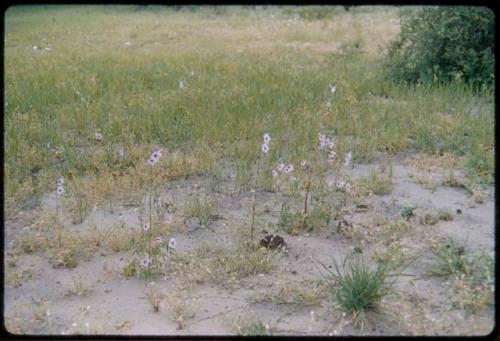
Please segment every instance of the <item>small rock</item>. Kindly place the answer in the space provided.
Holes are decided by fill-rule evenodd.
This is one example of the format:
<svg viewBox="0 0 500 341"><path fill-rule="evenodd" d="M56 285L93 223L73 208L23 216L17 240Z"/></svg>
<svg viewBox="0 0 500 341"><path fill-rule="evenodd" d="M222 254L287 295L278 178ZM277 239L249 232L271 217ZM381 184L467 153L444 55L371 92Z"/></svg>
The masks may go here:
<svg viewBox="0 0 500 341"><path fill-rule="evenodd" d="M457 209L456 212L457 216L458 215L462 214L462 210L461 209Z"/></svg>

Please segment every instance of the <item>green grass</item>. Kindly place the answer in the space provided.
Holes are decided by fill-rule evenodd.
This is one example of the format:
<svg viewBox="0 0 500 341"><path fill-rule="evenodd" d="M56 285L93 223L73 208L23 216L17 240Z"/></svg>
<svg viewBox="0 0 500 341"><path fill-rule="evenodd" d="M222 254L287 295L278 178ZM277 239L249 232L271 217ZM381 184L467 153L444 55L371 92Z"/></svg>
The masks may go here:
<svg viewBox="0 0 500 341"><path fill-rule="evenodd" d="M275 8L183 8L179 10L157 6L21 6L9 8L5 16L5 185L6 195L20 201L51 188L54 177L72 172L77 176L95 176L116 166L111 154L116 146L136 146L148 153L152 144L158 144L170 151L192 152L201 146L217 152L206 155L210 162L226 158L239 164L239 180L244 185L249 178L248 166L255 163L263 131L269 132L275 144L268 162L276 162L280 156L294 161L313 147L319 128L336 135L339 146L353 145L353 160L370 160L377 150L392 153L409 149L428 152L447 150L467 157L467 169L475 176L491 181L493 170L493 92L489 91L477 95L464 85L400 87L384 80L380 54L373 52L371 45L387 43L362 24L367 15L375 19L380 30L395 30L387 22L387 18L397 18L397 10L386 7L353 9L347 13L341 8L328 9L323 20L315 8L299 10L308 25L290 29L285 25L294 11ZM365 53L290 47L291 39L298 43L327 44L339 38L346 47L356 43ZM96 147L95 153L80 153L76 147ZM328 93L328 83L337 83L337 91L333 97ZM355 28L349 31L344 26L349 19L356 22ZM103 135L103 141L97 142L92 138L98 129ZM33 51L34 46L51 47L51 51ZM333 106L326 110L324 102L331 97ZM187 85L183 90L178 87L180 79ZM52 149L43 148L46 141L50 141ZM134 166L125 163L124 171ZM251 19L251 13L257 13L257 19ZM274 19L266 14L278 14Z"/></svg>
<svg viewBox="0 0 500 341"><path fill-rule="evenodd" d="M335 272L328 271L332 274L334 280L331 288L331 292L339 308L356 316L367 310L376 308L381 299L392 291L393 278L392 280L389 275L389 267L386 262L379 263L376 269L372 269L359 257L354 257L346 256L343 262L342 266L334 261Z"/></svg>

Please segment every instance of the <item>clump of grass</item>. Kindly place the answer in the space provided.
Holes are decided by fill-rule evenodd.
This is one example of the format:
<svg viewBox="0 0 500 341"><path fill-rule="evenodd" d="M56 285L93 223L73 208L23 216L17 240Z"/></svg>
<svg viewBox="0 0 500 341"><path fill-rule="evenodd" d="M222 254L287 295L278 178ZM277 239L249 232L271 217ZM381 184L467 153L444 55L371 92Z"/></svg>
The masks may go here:
<svg viewBox="0 0 500 341"><path fill-rule="evenodd" d="M209 281L219 284L234 286L238 284L242 278L261 273L266 273L272 270L273 266L273 260L276 252L263 248L248 247L242 244L235 247L210 246L206 244L202 244L199 248L192 252L175 255L169 267L178 277L186 278L186 282L191 284L196 283L200 284Z"/></svg>
<svg viewBox="0 0 500 341"><path fill-rule="evenodd" d="M453 219L453 214L448 210L443 209L438 212L438 218L439 220L448 221L452 221Z"/></svg>
<svg viewBox="0 0 500 341"><path fill-rule="evenodd" d="M260 319L252 320L247 320L246 318L238 317L233 323L234 327L239 335L250 336L263 335L267 335L265 336L271 335L270 329L269 325L265 323Z"/></svg>
<svg viewBox="0 0 500 341"><path fill-rule="evenodd" d="M6 283L7 283L13 287L17 287L20 286L26 281L34 279L35 274L34 274L33 270L29 269L25 270L15 271L14 270L9 268L6 272L6 279L5 277Z"/></svg>
<svg viewBox="0 0 500 341"><path fill-rule="evenodd" d="M40 235L39 235L32 233L27 233L25 234L24 234L18 239L16 244L17 244L23 252L28 254L35 253L41 250L45 244Z"/></svg>
<svg viewBox="0 0 500 341"><path fill-rule="evenodd" d="M85 297L89 295L94 289L94 287L85 280L82 279L81 276L74 276L70 285L67 290L66 295L76 295L81 297Z"/></svg>
<svg viewBox="0 0 500 341"><path fill-rule="evenodd" d="M376 308L383 297L389 294L393 291L393 287L394 279L391 279L389 273L389 266L385 263L379 263L376 269L372 269L358 256L347 255L344 260L341 267L335 259L333 263L336 272L331 271L325 266L324 266L331 274L334 281L331 287L331 293L336 301L339 308L358 317L367 310Z"/></svg>
<svg viewBox="0 0 500 341"><path fill-rule="evenodd" d="M374 171L366 178L360 180L360 186L363 190L364 194L372 193L376 195L383 195L391 193L392 181L392 167L391 167L388 174L383 173L383 174Z"/></svg>
<svg viewBox="0 0 500 341"><path fill-rule="evenodd" d="M186 217L195 217L199 219L202 226L208 227L211 221L214 217L215 207L215 202L211 197L204 193L198 195L191 195L187 197L184 208L184 213Z"/></svg>
<svg viewBox="0 0 500 341"><path fill-rule="evenodd" d="M420 216L420 223L424 224L425 225L434 225L438 223L439 221L439 220L438 216L432 213L428 212L429 213L425 213L421 218Z"/></svg>
<svg viewBox="0 0 500 341"><path fill-rule="evenodd" d="M158 287L155 282L151 282L146 285L145 296L149 304L151 305L153 312L159 312L161 300L162 300L164 296L160 289Z"/></svg>
<svg viewBox="0 0 500 341"><path fill-rule="evenodd" d="M407 220L411 219L415 214L415 212L414 212L416 208L415 207L411 207L407 206L409 207L403 207L403 209L401 211L401 216Z"/></svg>
<svg viewBox="0 0 500 341"><path fill-rule="evenodd" d="M167 304L168 310L168 314L170 318L176 325L176 329L179 330L183 329L186 327L188 319L194 316L192 312L192 306L189 305L185 296L186 295L181 295L177 292L178 293L168 295L165 299Z"/></svg>
<svg viewBox="0 0 500 341"><path fill-rule="evenodd" d="M454 241L450 239L445 242L434 243L431 247L431 251L435 257L435 263L428 267L427 272L429 275L438 276L445 276L453 274L462 274L469 275L471 272L474 265L474 261L467 252L464 245L459 245Z"/></svg>

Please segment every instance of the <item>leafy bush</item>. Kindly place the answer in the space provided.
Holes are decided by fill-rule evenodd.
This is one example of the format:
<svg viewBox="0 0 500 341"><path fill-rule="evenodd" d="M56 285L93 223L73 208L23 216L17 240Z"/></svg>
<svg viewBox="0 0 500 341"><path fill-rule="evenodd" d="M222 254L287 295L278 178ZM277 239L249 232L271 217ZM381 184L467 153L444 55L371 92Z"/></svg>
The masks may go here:
<svg viewBox="0 0 500 341"><path fill-rule="evenodd" d="M386 68L390 79L398 81L413 82L447 82L452 80L463 81L476 85L484 84L489 85L494 82L494 69L495 65L494 46L494 36L495 24L494 13L486 7L446 6L426 7L416 11L412 14L402 15L401 22L401 32L399 38L391 44L387 53Z"/></svg>

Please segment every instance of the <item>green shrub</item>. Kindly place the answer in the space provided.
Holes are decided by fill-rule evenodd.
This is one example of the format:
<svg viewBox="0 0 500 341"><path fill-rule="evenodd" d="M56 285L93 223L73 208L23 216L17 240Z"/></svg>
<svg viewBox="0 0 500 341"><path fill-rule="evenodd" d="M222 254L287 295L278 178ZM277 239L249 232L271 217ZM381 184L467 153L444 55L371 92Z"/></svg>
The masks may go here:
<svg viewBox="0 0 500 341"><path fill-rule="evenodd" d="M399 38L391 44L388 51L386 65L389 78L396 81L413 82L447 82L452 80L463 81L476 85L488 85L494 83L494 69L495 65L494 46L494 36L495 24L494 13L486 7L460 6L437 6L435 7L426 7L401 17L401 32Z"/></svg>

